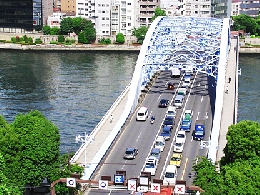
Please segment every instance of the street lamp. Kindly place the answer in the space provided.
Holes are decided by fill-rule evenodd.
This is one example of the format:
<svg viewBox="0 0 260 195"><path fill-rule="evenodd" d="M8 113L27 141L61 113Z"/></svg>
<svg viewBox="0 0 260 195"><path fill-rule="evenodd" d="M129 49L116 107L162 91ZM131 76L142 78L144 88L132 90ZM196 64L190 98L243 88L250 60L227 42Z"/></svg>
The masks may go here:
<svg viewBox="0 0 260 195"><path fill-rule="evenodd" d="M80 142L85 145L84 158L84 174L83 179L87 179L86 176L87 172L87 168L86 155L86 149L88 141L90 144L93 140L94 142L94 137L92 135L86 134L86 131L84 136L79 135L77 136L76 137L76 143Z"/></svg>
<svg viewBox="0 0 260 195"><path fill-rule="evenodd" d="M207 148L216 148L217 149L218 148L218 144L215 143L211 141L202 141L201 139L200 144L200 149Z"/></svg>

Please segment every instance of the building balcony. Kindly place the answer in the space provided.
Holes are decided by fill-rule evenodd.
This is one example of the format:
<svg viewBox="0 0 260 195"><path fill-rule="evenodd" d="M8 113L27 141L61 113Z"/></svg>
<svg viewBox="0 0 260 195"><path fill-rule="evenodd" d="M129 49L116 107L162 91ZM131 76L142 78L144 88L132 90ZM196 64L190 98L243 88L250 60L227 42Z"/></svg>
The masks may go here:
<svg viewBox="0 0 260 195"><path fill-rule="evenodd" d="M155 11L155 8L151 8L148 7L144 8L140 8L140 11Z"/></svg>
<svg viewBox="0 0 260 195"><path fill-rule="evenodd" d="M141 1L139 2L140 6L143 5L148 5L159 6L159 3L158 3L154 1L155 2L145 1Z"/></svg>

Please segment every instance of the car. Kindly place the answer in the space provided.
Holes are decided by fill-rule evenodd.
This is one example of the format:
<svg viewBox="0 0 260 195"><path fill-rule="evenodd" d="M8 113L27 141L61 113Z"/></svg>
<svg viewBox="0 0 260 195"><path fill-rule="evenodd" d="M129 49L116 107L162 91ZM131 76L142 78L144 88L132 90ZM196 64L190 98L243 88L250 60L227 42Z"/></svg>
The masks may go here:
<svg viewBox="0 0 260 195"><path fill-rule="evenodd" d="M124 155L124 159L135 159L138 153L138 149L136 148L126 148L125 154Z"/></svg>
<svg viewBox="0 0 260 195"><path fill-rule="evenodd" d="M171 127L169 126L164 126L162 131L160 135L161 136L163 137L165 141L169 141L171 136Z"/></svg>
<svg viewBox="0 0 260 195"><path fill-rule="evenodd" d="M180 142L184 142L185 144L186 139L186 135L185 131L178 131L176 138L176 143L177 141Z"/></svg>
<svg viewBox="0 0 260 195"><path fill-rule="evenodd" d="M176 108L175 106L169 106L167 111L166 113L166 117L169 116L173 116L171 117L175 118L177 113Z"/></svg>
<svg viewBox="0 0 260 195"><path fill-rule="evenodd" d="M163 108L167 107L169 104L169 100L167 99L161 99L159 103L158 107Z"/></svg>
<svg viewBox="0 0 260 195"><path fill-rule="evenodd" d="M154 147L160 149L160 150L162 153L165 147L165 140L163 136L158 136L155 142Z"/></svg>
<svg viewBox="0 0 260 195"><path fill-rule="evenodd" d="M170 90L174 90L174 83L170 82L168 82L167 85L167 89Z"/></svg>
<svg viewBox="0 0 260 195"><path fill-rule="evenodd" d="M173 153L173 154L170 160L170 165L175 165L179 168L181 166L182 158L182 154L177 153Z"/></svg>
<svg viewBox="0 0 260 195"><path fill-rule="evenodd" d="M187 131L189 132L191 128L191 123L192 123L191 119L185 119L187 118L183 119L181 123L180 130Z"/></svg>
<svg viewBox="0 0 260 195"><path fill-rule="evenodd" d="M157 148L153 148L151 151L149 159L151 157L152 157L156 158L158 162L160 161L161 157L161 150Z"/></svg>
<svg viewBox="0 0 260 195"><path fill-rule="evenodd" d="M176 143L175 143L173 151L175 152L179 152L179 153L183 152L184 146L184 142L181 142L181 140L176 140Z"/></svg>
<svg viewBox="0 0 260 195"><path fill-rule="evenodd" d="M174 117L170 116L166 116L163 123L163 127L166 126L170 126L172 129L173 125L175 125L175 122Z"/></svg>

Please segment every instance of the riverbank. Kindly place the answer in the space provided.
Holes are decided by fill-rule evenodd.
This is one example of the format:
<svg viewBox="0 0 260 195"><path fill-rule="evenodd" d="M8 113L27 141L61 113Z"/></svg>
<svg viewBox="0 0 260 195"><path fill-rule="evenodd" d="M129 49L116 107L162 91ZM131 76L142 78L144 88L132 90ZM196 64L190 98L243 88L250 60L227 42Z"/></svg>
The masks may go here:
<svg viewBox="0 0 260 195"><path fill-rule="evenodd" d="M46 44L40 45L42 44L36 45L25 45L9 43L0 43L0 49L15 50L40 51L91 51L140 51L141 47L141 45L117 45L113 44L107 45L89 44L76 45L62 45ZM260 48L248 48L240 47L239 49L239 53L260 53Z"/></svg>

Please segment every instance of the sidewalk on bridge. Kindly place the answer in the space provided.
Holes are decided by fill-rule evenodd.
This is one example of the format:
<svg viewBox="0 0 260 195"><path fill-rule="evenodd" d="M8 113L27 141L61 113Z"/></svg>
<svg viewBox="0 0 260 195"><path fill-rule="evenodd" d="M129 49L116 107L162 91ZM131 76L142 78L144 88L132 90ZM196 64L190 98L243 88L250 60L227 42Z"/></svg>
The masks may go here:
<svg viewBox="0 0 260 195"><path fill-rule="evenodd" d="M128 93L130 92L127 92L116 107L112 112L113 120L114 121L110 122L110 117L107 118L107 119L96 134L93 142L87 145L86 150L86 161L87 167L100 149L102 145L113 129L119 120L123 111L124 111L128 98ZM84 165L85 161L85 152L82 152L82 153L76 162L76 163L80 165ZM100 162L94 162L98 164Z"/></svg>
<svg viewBox="0 0 260 195"><path fill-rule="evenodd" d="M234 49L236 46L236 39L231 39L231 47L229 52L227 66L226 70L226 74L225 91L227 86L228 88L228 93L224 93L222 115L220 127L219 142L216 161L220 161L222 159L220 158L224 156L223 150L225 147L227 142L226 138L227 130L228 132L228 127L233 124L234 118L234 109L236 105L236 88L235 90L236 84L235 86L236 78L236 50ZM230 76L231 81L229 84L228 80Z"/></svg>

